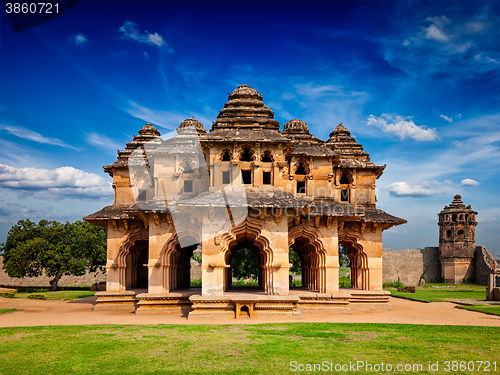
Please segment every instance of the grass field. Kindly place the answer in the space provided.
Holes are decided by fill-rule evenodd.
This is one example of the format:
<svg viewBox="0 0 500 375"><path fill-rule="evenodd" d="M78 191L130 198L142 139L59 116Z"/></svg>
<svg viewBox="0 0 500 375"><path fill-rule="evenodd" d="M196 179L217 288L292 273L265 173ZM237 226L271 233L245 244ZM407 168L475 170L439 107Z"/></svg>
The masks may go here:
<svg viewBox="0 0 500 375"><path fill-rule="evenodd" d="M16 311L16 309L8 308L0 308L0 314L6 313L9 312Z"/></svg>
<svg viewBox="0 0 500 375"><path fill-rule="evenodd" d="M500 305L476 305L472 306L458 306L458 308L460 308L473 311L477 311L500 316Z"/></svg>
<svg viewBox="0 0 500 375"><path fill-rule="evenodd" d="M422 373L444 373L445 361L490 361L490 372L477 371L478 363L474 362L475 374L494 373L492 362L496 361L497 371L500 370L500 354L498 350L498 327L405 325L384 324L289 323L285 324L240 325L212 325L102 326L65 326L0 328L0 374L100 374L104 373L133 374L274 374L291 373L293 368L300 369L299 365L332 363L342 365L357 364L358 360L374 365L393 365L393 373L413 373L413 371L396 371L396 365L422 365ZM433 364L438 363L440 372L428 372L429 361ZM368 373L360 366L358 373Z"/></svg>
<svg viewBox="0 0 500 375"><path fill-rule="evenodd" d="M405 293L399 292L394 288L385 288L389 290L393 296L401 296L422 301L435 302L440 302L452 299L464 299L485 300L486 287L478 285L463 285L459 284L455 285L447 284L425 284L416 288L416 293Z"/></svg>
<svg viewBox="0 0 500 375"><path fill-rule="evenodd" d="M75 291L53 291L41 292L47 296L47 300L72 300L91 296L95 295L96 291L84 291L79 290ZM23 292L16 294L15 298L26 298L29 293Z"/></svg>

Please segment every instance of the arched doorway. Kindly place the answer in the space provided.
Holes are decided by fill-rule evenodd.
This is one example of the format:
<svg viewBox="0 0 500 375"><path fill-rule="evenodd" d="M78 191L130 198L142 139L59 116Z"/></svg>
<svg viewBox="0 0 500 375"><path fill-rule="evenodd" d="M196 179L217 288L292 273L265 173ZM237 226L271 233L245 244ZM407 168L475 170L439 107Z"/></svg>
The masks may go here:
<svg viewBox="0 0 500 375"><path fill-rule="evenodd" d="M191 277L191 259L195 250L199 248L199 245L192 236L182 237L184 243L194 243L192 246L181 247L179 240L176 235L167 246L167 248L161 262L163 267L163 287L165 291L169 292L173 290L186 289L190 289Z"/></svg>
<svg viewBox="0 0 500 375"><path fill-rule="evenodd" d="M131 246L125 258L125 286L126 290L135 289L141 289L148 288L148 240L138 240Z"/></svg>
<svg viewBox="0 0 500 375"><path fill-rule="evenodd" d="M263 270L265 262L265 254L262 254L259 248L252 242L246 239L241 239L243 240L233 242L229 247L229 251L226 252L225 257L226 265L229 265L225 273L225 289L234 288L242 285L233 285L233 277L240 280L245 279L253 279L257 281L257 287L262 290L264 290Z"/></svg>
<svg viewBox="0 0 500 375"><path fill-rule="evenodd" d="M339 244L341 244L345 249L349 258L349 262L351 279L351 287L356 289L369 290L369 273L367 255L363 252L363 248L360 244L353 241L339 239Z"/></svg>
<svg viewBox="0 0 500 375"><path fill-rule="evenodd" d="M320 266L325 263L322 260L322 256L311 243L310 239L302 237L298 237L290 247L298 256L300 260L302 278L301 276L302 286L309 290L319 292L323 285L322 280L324 276L324 268Z"/></svg>

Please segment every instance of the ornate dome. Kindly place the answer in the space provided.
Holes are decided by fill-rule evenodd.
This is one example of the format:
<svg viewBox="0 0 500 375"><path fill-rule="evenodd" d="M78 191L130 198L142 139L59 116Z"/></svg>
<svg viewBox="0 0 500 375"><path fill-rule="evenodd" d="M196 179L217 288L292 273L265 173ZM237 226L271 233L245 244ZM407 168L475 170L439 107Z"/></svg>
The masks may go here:
<svg viewBox="0 0 500 375"><path fill-rule="evenodd" d="M294 119L284 124L284 128L283 133L286 134L294 134L298 133L309 134L309 131L307 123L303 122L304 121L298 119Z"/></svg>
<svg viewBox="0 0 500 375"><path fill-rule="evenodd" d="M146 123L140 131L139 129L139 134L142 136L152 136L150 135L156 136L154 137L160 136L160 132L150 123Z"/></svg>
<svg viewBox="0 0 500 375"><path fill-rule="evenodd" d="M258 91L247 85L240 85L232 94L228 94L229 101L224 104L224 108L219 113L216 122L213 123L212 130L221 129L241 128L254 129L270 129L279 130L279 122L274 119L274 113L262 102L263 96Z"/></svg>
<svg viewBox="0 0 500 375"><path fill-rule="evenodd" d="M341 123L330 133L330 137L326 143L332 150L337 152L341 155L341 159L352 159L352 160L369 162L370 161L368 153L364 152L363 148L361 144L357 143L355 138L351 136L349 130Z"/></svg>
<svg viewBox="0 0 500 375"><path fill-rule="evenodd" d="M259 92L248 85L240 85L237 89L233 90L233 94L228 94L229 100L246 97L247 98L255 98L261 101L262 101L263 97L263 95L259 94Z"/></svg>
<svg viewBox="0 0 500 375"><path fill-rule="evenodd" d="M188 128L195 129L199 133L206 133L206 131L204 128L203 124L197 120L193 117L187 119L182 122L181 123L178 129L178 131L182 130L183 129L190 129Z"/></svg>

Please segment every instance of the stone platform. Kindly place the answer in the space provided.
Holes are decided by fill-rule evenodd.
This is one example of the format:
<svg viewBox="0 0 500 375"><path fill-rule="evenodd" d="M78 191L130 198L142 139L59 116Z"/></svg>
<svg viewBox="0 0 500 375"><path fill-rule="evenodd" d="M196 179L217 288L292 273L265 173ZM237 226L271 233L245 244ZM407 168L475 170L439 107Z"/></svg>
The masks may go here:
<svg viewBox="0 0 500 375"><path fill-rule="evenodd" d="M243 288L230 289L221 296L201 296L201 288L192 288L169 293L157 294L147 293L147 289L122 292L98 292L96 310L126 310L133 311L137 314L148 314L171 313L180 314L188 319L205 318L274 318L301 318L302 314L352 314L352 310L393 310L389 299L390 291L370 291L355 289L342 289L337 293L318 293L300 288L292 288L288 296L268 295L256 288Z"/></svg>

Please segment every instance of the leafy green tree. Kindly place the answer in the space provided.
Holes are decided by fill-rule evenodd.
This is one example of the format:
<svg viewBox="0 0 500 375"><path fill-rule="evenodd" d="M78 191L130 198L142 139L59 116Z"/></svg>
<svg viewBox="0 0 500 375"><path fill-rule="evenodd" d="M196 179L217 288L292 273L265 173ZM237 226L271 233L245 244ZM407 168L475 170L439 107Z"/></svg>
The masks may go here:
<svg viewBox="0 0 500 375"><path fill-rule="evenodd" d="M299 256L297 252L291 247L289 249L289 262L292 263L292 267L290 268L289 272L293 274L299 274L302 272L301 269L301 261Z"/></svg>
<svg viewBox="0 0 500 375"><path fill-rule="evenodd" d="M339 244L339 262L341 267L349 267L350 263L350 258L349 260L347 249L341 244Z"/></svg>
<svg viewBox="0 0 500 375"><path fill-rule="evenodd" d="M91 272L103 271L106 260L106 229L81 221L62 224L56 221L41 220L38 224L29 220L20 220L9 231L6 243L0 244L0 252L3 252L4 262L3 267L10 277L31 277L40 276L44 272L49 277L53 277L50 281L51 290L57 290L59 280L64 275L82 276L87 270Z"/></svg>
<svg viewBox="0 0 500 375"><path fill-rule="evenodd" d="M246 248L238 248L234 254L232 261L232 275L237 278L242 278L249 277L252 275L257 275L258 271L258 266L256 257L250 249Z"/></svg>

